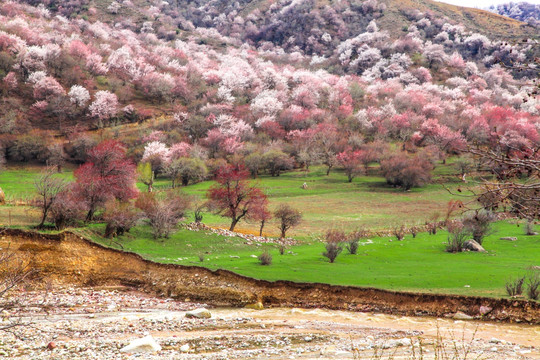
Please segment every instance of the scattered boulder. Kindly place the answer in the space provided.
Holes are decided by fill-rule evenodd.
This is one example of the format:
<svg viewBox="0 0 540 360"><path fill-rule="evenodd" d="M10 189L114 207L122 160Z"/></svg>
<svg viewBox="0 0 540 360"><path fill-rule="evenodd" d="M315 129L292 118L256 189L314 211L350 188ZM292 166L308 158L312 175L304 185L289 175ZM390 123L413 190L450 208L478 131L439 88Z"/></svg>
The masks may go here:
<svg viewBox="0 0 540 360"><path fill-rule="evenodd" d="M150 334L148 336L141 338L133 340L130 344L120 349L120 352L133 353L142 353L140 352L152 353L161 351L161 347Z"/></svg>
<svg viewBox="0 0 540 360"><path fill-rule="evenodd" d="M464 313L460 311L459 311L455 313L452 318L456 320L472 320L475 319L471 316Z"/></svg>
<svg viewBox="0 0 540 360"><path fill-rule="evenodd" d="M500 237L500 240L513 241L517 241L517 237Z"/></svg>
<svg viewBox="0 0 540 360"><path fill-rule="evenodd" d="M180 347L180 351L185 353L189 352L190 348L189 344L185 344Z"/></svg>
<svg viewBox="0 0 540 360"><path fill-rule="evenodd" d="M185 316L185 317L189 318L193 318L206 319L211 318L211 314L210 311L204 308L199 308L192 311L188 311Z"/></svg>
<svg viewBox="0 0 540 360"><path fill-rule="evenodd" d="M259 310L263 310L264 308L264 307L261 301L257 301L259 302L248 304L245 307L245 308Z"/></svg>
<svg viewBox="0 0 540 360"><path fill-rule="evenodd" d="M463 248L470 251L481 252L486 252L486 251L479 243L474 240L470 239L472 240L465 241L463 245Z"/></svg>
<svg viewBox="0 0 540 360"><path fill-rule="evenodd" d="M47 346L48 351L49 350L52 350L56 348L57 346L55 342L49 342Z"/></svg>
<svg viewBox="0 0 540 360"><path fill-rule="evenodd" d="M487 306L480 306L479 311L480 315L484 316L485 315L489 313L493 310L491 307Z"/></svg>

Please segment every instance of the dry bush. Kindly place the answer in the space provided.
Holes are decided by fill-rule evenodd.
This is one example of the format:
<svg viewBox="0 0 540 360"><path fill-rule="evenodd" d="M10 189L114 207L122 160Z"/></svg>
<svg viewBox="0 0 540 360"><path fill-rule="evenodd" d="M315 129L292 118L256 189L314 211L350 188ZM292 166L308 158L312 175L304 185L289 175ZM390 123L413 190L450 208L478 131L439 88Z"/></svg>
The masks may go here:
<svg viewBox="0 0 540 360"><path fill-rule="evenodd" d="M334 263L334 262L338 255L342 252L343 248L342 243L346 240L346 236L344 232L339 230L328 230L325 236L326 243L325 246L326 251L321 254L325 257L328 258L330 263Z"/></svg>
<svg viewBox="0 0 540 360"><path fill-rule="evenodd" d="M448 235L446 250L448 252L454 253L463 251L464 245L470 235L470 233L463 223L456 221L449 223L447 229L449 234Z"/></svg>
<svg viewBox="0 0 540 360"><path fill-rule="evenodd" d="M258 260L260 261L261 265L271 265L272 261L272 255L267 251L269 250L265 250L263 253L258 256Z"/></svg>
<svg viewBox="0 0 540 360"><path fill-rule="evenodd" d="M540 297L540 272L538 271L533 271L528 275L527 280L527 295L530 299L534 300L538 300Z"/></svg>
<svg viewBox="0 0 540 360"><path fill-rule="evenodd" d="M398 241L402 241L404 239L406 232L404 225L399 226L401 227L396 227L393 229L393 233L396 238Z"/></svg>
<svg viewBox="0 0 540 360"><path fill-rule="evenodd" d="M359 246L359 243L360 239L365 238L368 236L368 232L364 229L358 229L354 231L353 231L347 235L345 247L350 254L355 255L357 254Z"/></svg>
<svg viewBox="0 0 540 360"><path fill-rule="evenodd" d="M529 219L528 219L525 226L524 231L525 231L525 235L531 236L532 235L537 235L537 232L535 232L535 228L533 220Z"/></svg>
<svg viewBox="0 0 540 360"><path fill-rule="evenodd" d="M82 219L86 209L83 203L76 197L69 187L58 194L48 213L49 220L53 222L58 230L61 230L68 226L74 225L77 221Z"/></svg>
<svg viewBox="0 0 540 360"><path fill-rule="evenodd" d="M122 235L127 232L137 223L141 216L140 211L135 208L131 202L123 202L116 200L107 203L103 217L103 219L106 223L105 238L111 238Z"/></svg>
<svg viewBox="0 0 540 360"><path fill-rule="evenodd" d="M489 235L492 231L492 225L496 218L494 214L490 211L484 210L480 210L466 215L462 220L464 226L472 235L473 239L481 245L485 236Z"/></svg>
<svg viewBox="0 0 540 360"><path fill-rule="evenodd" d="M162 198L154 193L141 193L135 203L136 207L142 210L144 217L148 220L149 224L152 228L153 235L155 239L162 238L168 238L170 234L184 216L190 205L190 199L186 196L180 193L172 191L164 192Z"/></svg>
<svg viewBox="0 0 540 360"><path fill-rule="evenodd" d="M506 291L509 296L513 296L520 295L523 293L523 285L525 280L525 276L520 276L522 277L516 277L518 278L512 280L508 280L505 285Z"/></svg>

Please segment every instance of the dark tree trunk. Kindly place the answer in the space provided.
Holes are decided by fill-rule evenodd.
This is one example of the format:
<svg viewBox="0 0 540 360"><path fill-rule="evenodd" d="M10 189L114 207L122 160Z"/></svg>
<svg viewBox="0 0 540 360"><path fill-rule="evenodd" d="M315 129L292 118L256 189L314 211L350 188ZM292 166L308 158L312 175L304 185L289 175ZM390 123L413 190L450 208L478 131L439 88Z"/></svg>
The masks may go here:
<svg viewBox="0 0 540 360"><path fill-rule="evenodd" d="M239 220L240 219L234 218L232 218L231 226L230 227L229 231L234 231L234 229Z"/></svg>
<svg viewBox="0 0 540 360"><path fill-rule="evenodd" d="M262 220L261 223L260 227L259 236L262 237L263 229L265 224L265 220Z"/></svg>

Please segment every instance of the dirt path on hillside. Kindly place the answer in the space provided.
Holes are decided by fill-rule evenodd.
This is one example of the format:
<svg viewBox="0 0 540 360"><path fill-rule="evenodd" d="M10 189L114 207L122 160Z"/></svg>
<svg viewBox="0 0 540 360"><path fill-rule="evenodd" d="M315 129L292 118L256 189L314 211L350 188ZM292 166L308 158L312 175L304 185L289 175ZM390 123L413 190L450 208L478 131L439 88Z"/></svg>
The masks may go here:
<svg viewBox="0 0 540 360"><path fill-rule="evenodd" d="M459 312L484 320L540 324L540 303L517 300L395 292L375 289L282 281L272 282L253 279L224 270L211 271L206 268L161 264L145 260L138 255L106 248L70 233L55 235L44 235L8 229L0 239L0 248L9 247L28 259L30 265L38 271L34 277L35 283L67 284L85 286L121 285L176 299L203 302L218 306L243 307L248 304L260 302L266 307L286 307L317 308L421 316L450 317Z"/></svg>

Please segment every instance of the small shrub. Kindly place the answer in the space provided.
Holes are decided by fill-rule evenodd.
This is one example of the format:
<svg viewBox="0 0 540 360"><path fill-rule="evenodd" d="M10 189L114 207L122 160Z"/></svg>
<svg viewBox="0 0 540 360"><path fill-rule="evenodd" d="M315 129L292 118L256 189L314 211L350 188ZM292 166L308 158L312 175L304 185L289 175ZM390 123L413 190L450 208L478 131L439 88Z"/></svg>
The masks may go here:
<svg viewBox="0 0 540 360"><path fill-rule="evenodd" d="M286 248L287 247L283 244L280 244L278 250L279 248L279 251L280 255L284 255Z"/></svg>
<svg viewBox="0 0 540 360"><path fill-rule="evenodd" d="M521 276L513 280L508 280L505 285L506 291L509 296L513 296L520 295L523 293L523 285L525 280L525 276Z"/></svg>
<svg viewBox="0 0 540 360"><path fill-rule="evenodd" d="M136 207L142 210L144 215L152 229L153 235L155 239L162 238L168 238L171 233L175 228L178 223L183 217L189 206L190 200L189 198L173 191L170 191L162 194L162 197L157 197L156 193L141 193L135 203Z"/></svg>
<svg viewBox="0 0 540 360"><path fill-rule="evenodd" d="M430 219L425 222L426 227L429 235L436 235L438 229L439 223L439 219L440 215L437 213L436 213L432 215Z"/></svg>
<svg viewBox="0 0 540 360"><path fill-rule="evenodd" d="M361 229L362 230L357 230L350 233L347 237L345 246L348 252L352 255L356 255L358 251L359 246L359 242L361 238L367 237L367 233L365 230Z"/></svg>
<svg viewBox="0 0 540 360"><path fill-rule="evenodd" d="M416 238L417 234L420 232L420 228L418 226L414 226L410 228L410 232L413 238Z"/></svg>
<svg viewBox="0 0 540 360"><path fill-rule="evenodd" d="M492 231L492 224L495 219L495 215L490 211L484 210L480 210L470 214L466 215L462 220L464 226L472 235L473 239L481 245L485 236L489 235Z"/></svg>
<svg viewBox="0 0 540 360"><path fill-rule="evenodd" d="M448 226L448 233L449 233L447 241L446 251L451 253L462 252L464 247L464 244L470 235L469 231L465 227L461 222L451 222Z"/></svg>
<svg viewBox="0 0 540 360"><path fill-rule="evenodd" d="M353 237L349 237L345 246L348 252L352 255L356 255L359 247L359 238Z"/></svg>
<svg viewBox="0 0 540 360"><path fill-rule="evenodd" d="M525 234L530 236L533 235L537 235L537 233L535 231L534 224L532 220L530 219L528 219L526 223L526 225L524 229L525 230Z"/></svg>
<svg viewBox="0 0 540 360"><path fill-rule="evenodd" d="M194 211L194 217L195 223L199 224L202 222L203 218L203 208L201 207L196 207Z"/></svg>
<svg viewBox="0 0 540 360"><path fill-rule="evenodd" d="M405 235L405 228L403 225L400 227L395 227L393 231L394 236L395 236L398 241L402 241L404 239Z"/></svg>
<svg viewBox="0 0 540 360"><path fill-rule="evenodd" d="M258 260L260 261L261 265L271 265L272 261L272 255L267 251L269 250L265 250L262 254L258 256Z"/></svg>
<svg viewBox="0 0 540 360"><path fill-rule="evenodd" d="M326 251L321 254L325 257L328 258L330 263L334 263L334 262L338 255L342 252L343 248L342 244L346 237L345 232L338 230L328 230L325 237L326 241L325 247Z"/></svg>
<svg viewBox="0 0 540 360"><path fill-rule="evenodd" d="M343 248L341 244L329 242L325 246L326 250L322 255L328 258L330 263L334 263L334 262L338 255L342 252Z"/></svg>
<svg viewBox="0 0 540 360"><path fill-rule="evenodd" d="M103 219L106 223L105 238L111 238L125 234L123 233L129 232L132 227L135 226L140 217L140 212L129 202L121 202L117 200L113 200L107 204L103 215Z"/></svg>
<svg viewBox="0 0 540 360"><path fill-rule="evenodd" d="M540 295L540 272L537 271L530 273L527 279L527 295L530 299L537 300L539 299Z"/></svg>

